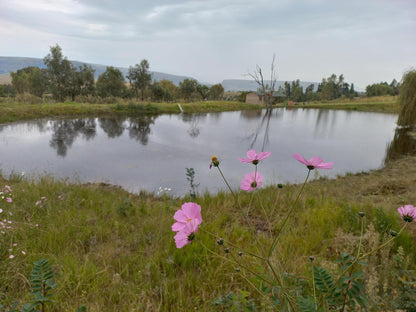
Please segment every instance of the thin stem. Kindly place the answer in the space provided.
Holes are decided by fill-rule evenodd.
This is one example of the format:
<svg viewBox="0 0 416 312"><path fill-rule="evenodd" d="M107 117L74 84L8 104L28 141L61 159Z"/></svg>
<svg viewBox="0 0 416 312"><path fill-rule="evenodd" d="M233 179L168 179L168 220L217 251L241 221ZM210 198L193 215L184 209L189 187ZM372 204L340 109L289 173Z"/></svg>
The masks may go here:
<svg viewBox="0 0 416 312"><path fill-rule="evenodd" d="M360 254L362 243L363 236L364 230L364 219L365 218L361 217L361 230L359 243L358 247L357 254L356 258L358 258Z"/></svg>
<svg viewBox="0 0 416 312"><path fill-rule="evenodd" d="M304 182L298 194L296 199L292 205L292 206L285 218L281 224L278 230L274 240L271 246L268 255L268 257L269 259L274 250L277 244L281 233L287 221L295 209L296 207L296 205L305 186L307 182L310 175L311 169L309 169L308 173Z"/></svg>
<svg viewBox="0 0 416 312"><path fill-rule="evenodd" d="M268 261L263 257L261 256L246 250L228 241L224 240L222 240L232 247L237 249L243 252L244 253L261 260L264 261ZM202 228L200 228L198 229L216 238L218 238L218 236Z"/></svg>
<svg viewBox="0 0 416 312"><path fill-rule="evenodd" d="M217 168L221 175L228 188L232 194L235 198L237 201L237 196L233 191L225 177L222 172L218 164Z"/></svg>
<svg viewBox="0 0 416 312"><path fill-rule="evenodd" d="M405 223L398 233L397 234L397 235L391 238L381 245L375 249L365 254L357 259L357 261L365 258L369 256L382 248L383 248L396 238L397 236L401 234L401 233L406 227L408 223L409 222L405 222Z"/></svg>
<svg viewBox="0 0 416 312"><path fill-rule="evenodd" d="M268 284L273 286L273 282L266 279L262 276L244 265L241 264L234 260L220 255L216 252L210 249L204 244L201 242L199 242L207 251L220 258L236 265L240 266L255 276Z"/></svg>
<svg viewBox="0 0 416 312"><path fill-rule="evenodd" d="M315 306L317 305L316 290L314 277L313 264L312 267L312 278L313 290L314 302Z"/></svg>

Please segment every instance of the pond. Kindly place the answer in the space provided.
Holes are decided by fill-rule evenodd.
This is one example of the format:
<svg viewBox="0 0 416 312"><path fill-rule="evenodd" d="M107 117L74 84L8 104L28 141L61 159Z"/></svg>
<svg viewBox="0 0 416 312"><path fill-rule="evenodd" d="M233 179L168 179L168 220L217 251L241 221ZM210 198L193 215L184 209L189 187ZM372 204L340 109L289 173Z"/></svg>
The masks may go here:
<svg viewBox="0 0 416 312"><path fill-rule="evenodd" d="M102 118L44 119L0 125L0 168L6 176L12 173L33 177L47 174L77 182L101 182L119 185L131 192L147 191L159 193L166 192L180 197L189 191L189 183L185 177L186 168L195 168L195 182L199 183L198 192L208 191L214 193L226 187L215 168L209 169L211 155L216 155L221 162L221 168L233 188L237 189L245 173L254 171L254 166L238 162L238 158L244 157L249 149L272 151L271 157L261 163L258 170L264 175L266 185L281 183L303 181L307 172L306 167L293 159L292 154L299 153L308 159L314 156L321 156L325 162L334 161L333 170L320 170L318 174L330 177L374 169L381 167L395 134L397 115L347 111L296 108L292 109L279 108L269 111L264 110L218 113L147 116L127 118Z"/></svg>

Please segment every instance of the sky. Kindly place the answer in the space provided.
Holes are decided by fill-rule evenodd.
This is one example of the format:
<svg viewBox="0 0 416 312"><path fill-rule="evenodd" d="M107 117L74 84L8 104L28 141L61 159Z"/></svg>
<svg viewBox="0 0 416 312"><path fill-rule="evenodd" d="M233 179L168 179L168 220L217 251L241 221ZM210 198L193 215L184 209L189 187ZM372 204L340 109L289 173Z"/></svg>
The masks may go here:
<svg viewBox="0 0 416 312"><path fill-rule="evenodd" d="M68 59L98 64L121 67L133 66L145 58L149 61L150 70L172 74L189 76L206 83L219 83L225 79L250 79L247 73L254 73L257 64L261 67L266 77L270 76L270 67L274 54L278 80L296 80L318 82L332 74L343 74L346 82L354 83L356 90L364 90L367 85L384 81L401 80L403 73L416 67L416 1L412 0L193 0L0 0L0 56L45 57L49 52L50 47L58 44Z"/></svg>

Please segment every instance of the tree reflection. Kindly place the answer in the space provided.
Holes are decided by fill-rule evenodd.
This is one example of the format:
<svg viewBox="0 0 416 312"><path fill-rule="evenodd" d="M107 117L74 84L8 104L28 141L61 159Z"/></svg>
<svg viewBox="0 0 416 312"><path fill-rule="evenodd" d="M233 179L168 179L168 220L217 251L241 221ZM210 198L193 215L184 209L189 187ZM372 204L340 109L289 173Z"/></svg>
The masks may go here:
<svg viewBox="0 0 416 312"><path fill-rule="evenodd" d="M267 109L262 111L264 114L261 119L260 123L256 130L252 135L251 138L251 142L249 146L249 149L253 149L254 146L258 140L262 133L263 133L261 149L261 151L264 151L269 144L269 135L270 121L274 111L275 119L279 119L283 117L283 111L279 109L275 110L268 108ZM244 116L247 118L247 115Z"/></svg>
<svg viewBox="0 0 416 312"><path fill-rule="evenodd" d="M99 124L100 126L110 139L111 138L115 138L119 137L123 134L124 130L124 122L127 118L118 117L120 118L100 118L99 120Z"/></svg>
<svg viewBox="0 0 416 312"><path fill-rule="evenodd" d="M187 131L191 138L195 138L199 136L200 132L199 123L207 117L207 114L181 114L182 120L182 121L186 123L190 123L189 129Z"/></svg>
<svg viewBox="0 0 416 312"><path fill-rule="evenodd" d="M396 128L394 137L392 141L388 145L386 150L386 154L384 162L386 164L391 161L399 158L405 155L416 155L416 134L415 129L409 128Z"/></svg>
<svg viewBox="0 0 416 312"><path fill-rule="evenodd" d="M150 125L153 124L156 118L155 116L138 116L140 117L136 117L129 119L129 124L128 129L129 133L129 137L136 140L136 141L140 141L143 145L147 145L148 141L148 138L151 131Z"/></svg>
<svg viewBox="0 0 416 312"><path fill-rule="evenodd" d="M96 133L96 124L95 119L89 118L88 119L60 120L52 122L52 129L53 133L50 142L50 146L55 149L56 149L58 156L65 157L69 148L71 147L76 138L81 134L84 139L89 140L95 137Z"/></svg>

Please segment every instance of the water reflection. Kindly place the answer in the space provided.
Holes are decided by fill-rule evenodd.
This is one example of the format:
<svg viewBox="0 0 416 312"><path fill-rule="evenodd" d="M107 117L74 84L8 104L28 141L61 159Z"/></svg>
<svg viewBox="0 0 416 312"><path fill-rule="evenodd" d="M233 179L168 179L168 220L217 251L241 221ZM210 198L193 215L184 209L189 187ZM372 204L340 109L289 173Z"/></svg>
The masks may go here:
<svg viewBox="0 0 416 312"><path fill-rule="evenodd" d="M100 118L98 119L100 127L106 133L109 138L116 138L120 137L123 133L125 128L125 126L124 126L126 118L120 117L116 118Z"/></svg>
<svg viewBox="0 0 416 312"><path fill-rule="evenodd" d="M296 152L306 157L320 156L326 160L335 162L334 170L320 173L331 177L348 172L356 172L377 168L383 164L387 142L391 142L388 153L406 153L415 150L415 143L398 131L394 134L397 116L382 114L296 108L217 113L146 116L130 118L119 117L105 118L79 118L71 120L38 120L0 125L1 169L5 175L13 171L24 171L28 174L42 174L46 172L58 177L67 178L76 177L77 181L101 181L120 185L133 192L143 190L156 191L160 188L172 188L174 195L183 195L189 191L184 168L194 168L201 192L208 190L214 192L223 188L223 182L208 166L211 155L216 155L221 159L231 186L236 189L249 168L237 161L250 149L271 151L273 156L270 160L262 163L259 169L265 177L265 185L280 182L298 182L304 179L305 168L297 163L291 155Z"/></svg>
<svg viewBox="0 0 416 312"><path fill-rule="evenodd" d="M386 164L389 162L399 158L404 155L416 155L416 129L406 128L396 128L393 140L389 143L386 150L386 154L384 163Z"/></svg>
<svg viewBox="0 0 416 312"><path fill-rule="evenodd" d="M187 132L191 138L196 138L199 136L200 132L200 126L199 128L200 123L204 121L206 119L207 115L208 114L182 114L182 121L186 123L189 123L189 128Z"/></svg>
<svg viewBox="0 0 416 312"><path fill-rule="evenodd" d="M71 147L75 140L79 135L82 135L82 138L86 140L92 140L96 135L96 122L94 118L89 118L85 119L65 120L60 120L52 122L52 137L49 144L52 148L56 149L58 156L65 157L69 148ZM41 132L45 131L46 127L43 127L38 130Z"/></svg>
<svg viewBox="0 0 416 312"><path fill-rule="evenodd" d="M129 137L138 141L143 145L147 145L148 143L149 136L151 132L151 128L150 125L153 125L155 121L156 117L154 116L149 116L144 116L136 117L128 119L128 127Z"/></svg>

